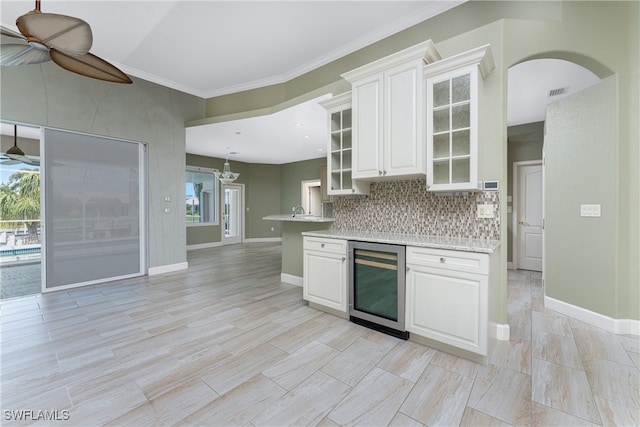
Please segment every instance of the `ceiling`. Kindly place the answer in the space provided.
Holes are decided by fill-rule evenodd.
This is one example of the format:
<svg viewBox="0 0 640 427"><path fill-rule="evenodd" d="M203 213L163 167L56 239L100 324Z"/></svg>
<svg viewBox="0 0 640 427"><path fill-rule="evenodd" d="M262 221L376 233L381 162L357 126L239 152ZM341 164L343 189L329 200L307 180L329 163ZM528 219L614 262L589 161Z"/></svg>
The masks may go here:
<svg viewBox="0 0 640 427"><path fill-rule="evenodd" d="M131 75L204 98L226 94L284 82L458 5L465 0L395 1L216 1L158 0L112 1L42 0L42 11L79 17L91 24L94 40L91 52L109 61ZM270 115L187 128L186 133L186 152L223 158L230 152L229 159L254 163L285 163L324 156L327 135L326 112L315 99ZM548 98L551 89L568 87L567 95L597 82L596 76L573 64L544 60L548 63L532 61L512 67L509 73L509 125L543 120L546 103L561 97ZM0 7L2 25L15 30L15 19L35 7L32 0L1 0Z"/></svg>

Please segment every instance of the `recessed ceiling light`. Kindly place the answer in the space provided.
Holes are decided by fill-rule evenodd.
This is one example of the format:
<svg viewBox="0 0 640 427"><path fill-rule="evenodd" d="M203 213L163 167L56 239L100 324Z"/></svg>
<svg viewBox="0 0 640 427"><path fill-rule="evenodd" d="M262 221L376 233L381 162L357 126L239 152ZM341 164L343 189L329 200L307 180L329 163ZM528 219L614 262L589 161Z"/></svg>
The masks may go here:
<svg viewBox="0 0 640 427"><path fill-rule="evenodd" d="M325 150L322 148L317 148L317 151L320 152L321 152Z"/></svg>
<svg viewBox="0 0 640 427"><path fill-rule="evenodd" d="M243 132L239 131L236 131L235 134L237 135L239 135Z"/></svg>
<svg viewBox="0 0 640 427"><path fill-rule="evenodd" d="M298 127L302 126L303 124L299 122L298 121L295 125Z"/></svg>
<svg viewBox="0 0 640 427"><path fill-rule="evenodd" d="M309 135L305 135L304 137L305 139L309 139L311 137Z"/></svg>

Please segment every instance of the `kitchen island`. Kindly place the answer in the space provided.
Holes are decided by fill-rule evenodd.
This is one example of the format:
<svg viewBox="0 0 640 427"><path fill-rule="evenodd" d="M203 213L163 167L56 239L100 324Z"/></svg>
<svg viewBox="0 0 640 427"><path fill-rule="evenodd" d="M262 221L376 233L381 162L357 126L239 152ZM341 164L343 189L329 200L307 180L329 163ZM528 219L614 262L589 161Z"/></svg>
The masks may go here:
<svg viewBox="0 0 640 427"><path fill-rule="evenodd" d="M326 230L332 227L334 219L325 217L306 215L296 215L295 217L290 214L275 214L263 217L262 220L273 221L279 221L282 225L282 256L281 279L284 282L297 285L302 287L303 265L303 242L302 233L309 231L319 231Z"/></svg>

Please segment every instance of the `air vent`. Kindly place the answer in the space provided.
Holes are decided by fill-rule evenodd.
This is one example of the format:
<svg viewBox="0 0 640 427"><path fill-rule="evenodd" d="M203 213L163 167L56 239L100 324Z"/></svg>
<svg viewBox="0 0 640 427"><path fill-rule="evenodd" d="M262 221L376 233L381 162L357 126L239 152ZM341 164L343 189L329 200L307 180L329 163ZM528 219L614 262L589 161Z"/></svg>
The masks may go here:
<svg viewBox="0 0 640 427"><path fill-rule="evenodd" d="M568 87L562 87L564 88L560 88L554 89L549 91L549 97L553 97L566 94L568 91Z"/></svg>

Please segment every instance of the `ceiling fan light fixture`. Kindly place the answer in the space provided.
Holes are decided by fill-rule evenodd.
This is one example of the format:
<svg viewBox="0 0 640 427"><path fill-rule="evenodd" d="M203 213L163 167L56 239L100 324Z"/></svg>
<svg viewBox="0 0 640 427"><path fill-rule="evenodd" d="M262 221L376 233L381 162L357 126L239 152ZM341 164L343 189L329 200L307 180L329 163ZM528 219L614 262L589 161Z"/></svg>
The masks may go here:
<svg viewBox="0 0 640 427"><path fill-rule="evenodd" d="M6 152L5 154L8 156L25 156L25 154L17 145L17 125L14 125L14 143L13 147L9 148Z"/></svg>

